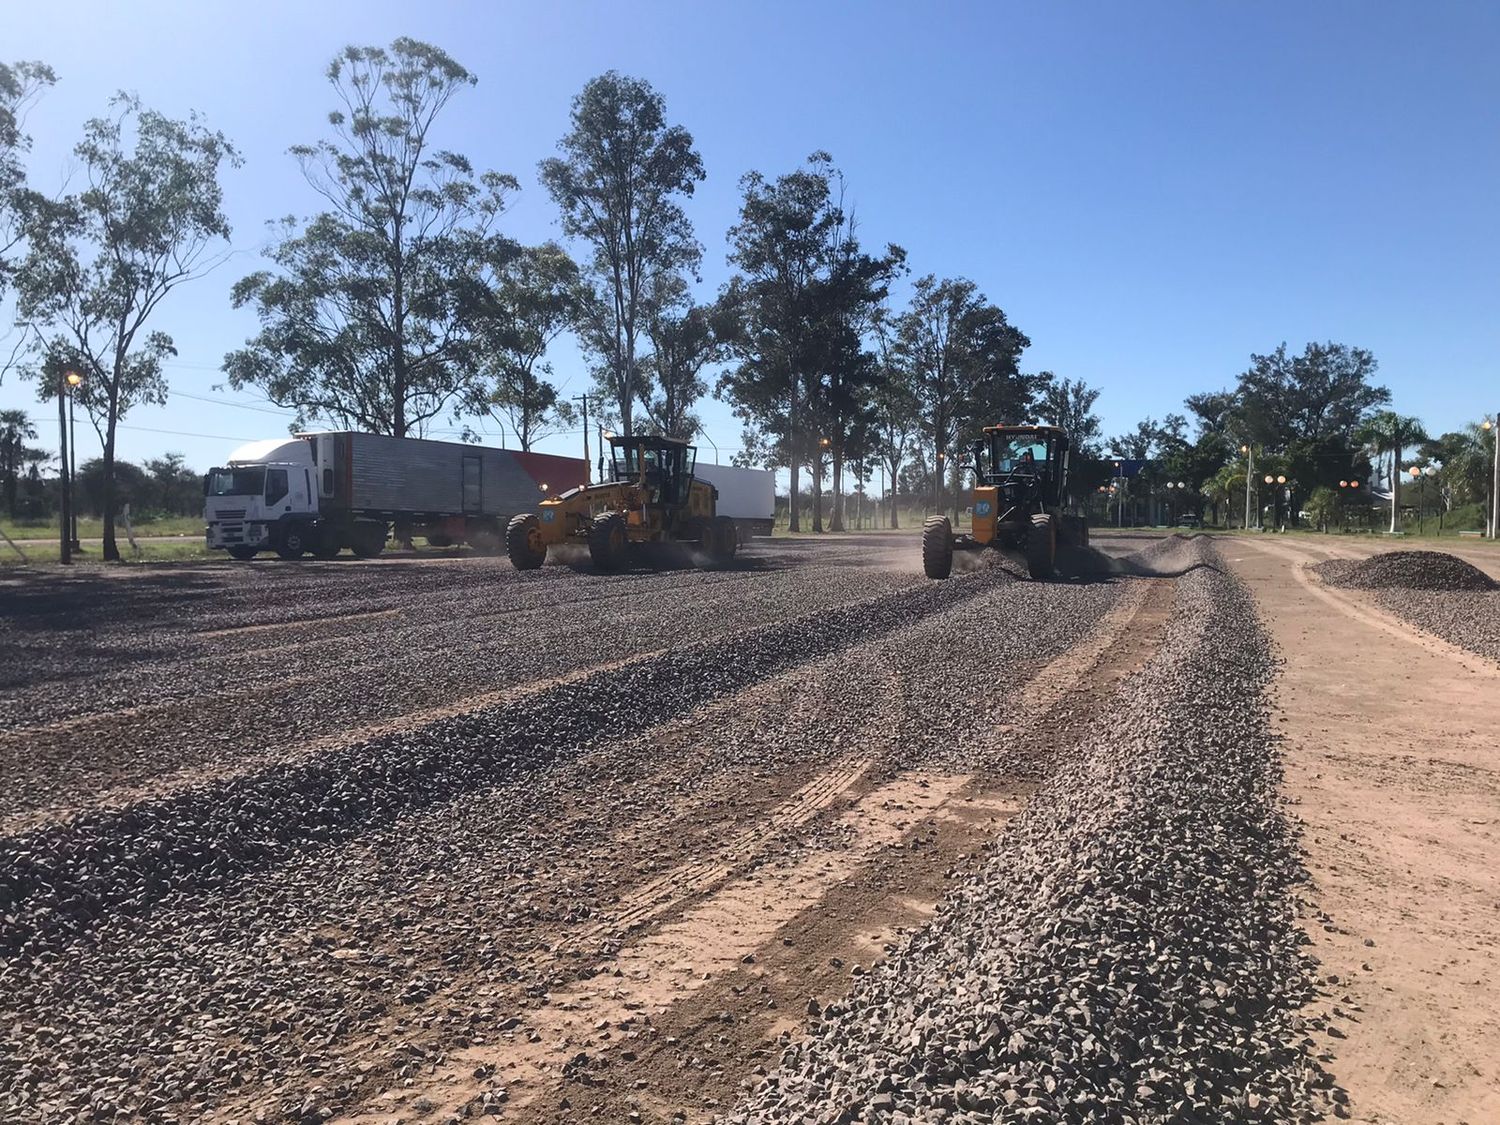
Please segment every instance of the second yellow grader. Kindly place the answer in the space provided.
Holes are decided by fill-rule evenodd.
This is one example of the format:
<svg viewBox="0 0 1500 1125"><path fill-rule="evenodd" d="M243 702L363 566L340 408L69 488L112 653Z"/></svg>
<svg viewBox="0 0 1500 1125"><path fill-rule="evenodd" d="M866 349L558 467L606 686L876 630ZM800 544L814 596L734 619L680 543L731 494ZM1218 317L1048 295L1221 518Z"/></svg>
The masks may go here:
<svg viewBox="0 0 1500 1125"><path fill-rule="evenodd" d="M736 521L716 513L717 491L710 483L695 479L696 448L676 439L641 435L610 437L610 480L578 487L542 501L536 512L516 515L508 525L506 539L509 558L518 571L540 568L550 547L571 542L587 546L595 568L612 572L630 564L648 544L679 543L698 549L710 563L724 564L734 559L739 539Z"/></svg>

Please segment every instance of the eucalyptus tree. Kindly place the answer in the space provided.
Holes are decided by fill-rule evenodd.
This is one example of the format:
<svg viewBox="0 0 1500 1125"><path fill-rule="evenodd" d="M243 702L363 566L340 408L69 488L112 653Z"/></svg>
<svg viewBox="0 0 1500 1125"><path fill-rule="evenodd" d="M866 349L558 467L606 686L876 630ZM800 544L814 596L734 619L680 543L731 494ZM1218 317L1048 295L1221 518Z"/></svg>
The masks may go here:
<svg viewBox="0 0 1500 1125"><path fill-rule="evenodd" d="M578 267L555 242L537 247L499 246L497 256L486 267L487 293L475 318L479 345L467 405L474 413L492 415L511 428L522 451L530 451L535 442L574 423L577 414L551 381L552 369L546 358L550 346L577 322L585 300Z"/></svg>
<svg viewBox="0 0 1500 1125"><path fill-rule="evenodd" d="M1059 380L1050 372L1042 372L1039 378L1042 382L1037 416L1044 422L1060 427L1068 433L1074 449L1087 456L1097 455L1101 434L1101 423L1093 408L1101 393L1099 389L1090 387L1082 380L1065 379Z"/></svg>
<svg viewBox="0 0 1500 1125"><path fill-rule="evenodd" d="M931 455L936 507L943 508L945 467L955 463L961 437L972 436L986 423L1023 420L1035 410L1039 378L1020 374L1017 361L1030 339L1009 323L1003 311L988 300L973 281L961 278L940 280L930 273L917 281L909 308L898 319L899 348L913 379L920 410L927 454Z"/></svg>
<svg viewBox="0 0 1500 1125"><path fill-rule="evenodd" d="M540 162L540 178L560 210L563 230L589 248L585 267L603 315L585 341L601 360L600 371L624 433L633 433L635 409L644 376L638 354L649 284L659 273L695 270L702 253L681 203L706 175L689 131L667 121L665 101L647 82L611 71L589 81L572 103L570 131L560 140L561 155Z"/></svg>
<svg viewBox="0 0 1500 1125"><path fill-rule="evenodd" d="M45 219L50 203L28 187L24 159L32 140L25 130L25 114L42 91L55 83L56 77L50 66L36 61L19 61L11 64L0 63L0 300L5 297L15 270L23 256L27 230ZM20 356L27 341L23 331L0 355L0 380ZM0 344L4 344L12 332L8 329L0 331Z"/></svg>
<svg viewBox="0 0 1500 1125"><path fill-rule="evenodd" d="M642 363L649 376L637 388L637 398L650 426L659 434L689 439L700 430L700 422L694 407L709 390L702 373L722 357L725 347L715 328L716 310L692 302L685 278L674 272L661 272L653 277L646 293L644 327L652 352Z"/></svg>
<svg viewBox="0 0 1500 1125"><path fill-rule="evenodd" d="M255 307L261 331L223 361L231 387L258 386L273 403L297 410L299 423L318 416L369 431L403 437L465 401L484 315L490 300L483 269L497 255L495 225L517 183L513 177L492 171L476 173L466 156L438 146L437 121L454 98L478 79L440 48L412 39L397 38L389 48L349 46L330 63L326 73L339 106L327 115L332 138L289 150L328 208L302 223L290 218L273 225L279 239L268 253L274 267L243 278L233 289L234 305Z"/></svg>
<svg viewBox="0 0 1500 1125"><path fill-rule="evenodd" d="M121 94L111 100L111 115L89 120L74 153L80 163L81 190L54 202L53 221L41 225L29 236L29 250L16 278L19 312L40 334L42 361L30 371L44 399L57 394L65 371L73 368L84 380L74 392L100 437L103 450L101 470L104 559L117 560L115 462L117 425L133 406L164 403L168 389L161 365L177 352L169 334L148 327L170 293L221 264L229 254L230 227L222 207L221 168L239 166L239 154L222 133L207 129L195 115L180 121L143 107L136 96Z"/></svg>

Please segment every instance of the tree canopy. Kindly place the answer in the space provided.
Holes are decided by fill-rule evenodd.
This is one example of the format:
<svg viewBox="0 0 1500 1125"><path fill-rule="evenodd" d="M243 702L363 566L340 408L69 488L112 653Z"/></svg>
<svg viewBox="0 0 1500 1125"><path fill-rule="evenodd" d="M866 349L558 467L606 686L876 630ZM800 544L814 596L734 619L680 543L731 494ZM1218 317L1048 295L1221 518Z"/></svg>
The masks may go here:
<svg viewBox="0 0 1500 1125"><path fill-rule="evenodd" d="M453 98L478 80L444 51L415 39L399 38L388 47L349 47L331 62L326 73L340 106L327 116L333 138L291 148L309 183L325 198L329 208L302 224L291 218L272 225L278 240L268 254L275 268L256 272L234 285L234 305L255 307L261 331L223 361L231 387L258 386L272 402L297 410L299 423L318 416L372 432L404 436L454 408L468 391L489 293L481 273L498 255L493 227L517 181L493 170L477 174L465 156L438 146L435 124Z"/></svg>

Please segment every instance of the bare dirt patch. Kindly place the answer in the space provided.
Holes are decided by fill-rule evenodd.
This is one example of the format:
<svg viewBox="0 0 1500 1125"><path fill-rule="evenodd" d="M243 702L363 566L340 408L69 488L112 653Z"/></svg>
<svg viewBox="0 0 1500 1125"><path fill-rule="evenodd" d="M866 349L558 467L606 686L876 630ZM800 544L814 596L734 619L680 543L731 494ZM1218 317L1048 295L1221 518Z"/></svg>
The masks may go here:
<svg viewBox="0 0 1500 1125"><path fill-rule="evenodd" d="M1307 1014L1320 1057L1350 1096L1343 1113L1368 1123L1500 1121L1500 1022L1491 999L1500 989L1500 941L1494 924L1500 901L1500 792L1495 784L1496 698L1500 696L1500 671L1346 594L1334 594L1296 571L1311 555L1290 545L1244 541L1227 552L1250 585L1286 663L1274 689L1286 736L1287 797L1302 821L1309 877L1303 925L1322 964L1323 1002Z"/></svg>

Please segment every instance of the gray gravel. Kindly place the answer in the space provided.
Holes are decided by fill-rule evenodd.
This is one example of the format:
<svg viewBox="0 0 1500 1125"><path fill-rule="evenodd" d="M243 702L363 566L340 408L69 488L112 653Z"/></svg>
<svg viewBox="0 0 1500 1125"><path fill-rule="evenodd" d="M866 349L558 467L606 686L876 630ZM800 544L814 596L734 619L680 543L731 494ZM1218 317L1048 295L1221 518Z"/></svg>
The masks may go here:
<svg viewBox="0 0 1500 1125"><path fill-rule="evenodd" d="M979 875L962 885L905 948L858 983L846 1002L824 1006L807 1039L788 1047L779 1070L727 1121L1178 1122L1310 1119L1326 1080L1310 1057L1295 1010L1310 994L1312 977L1299 953L1289 888L1301 875L1291 830L1277 807L1278 761L1261 691L1274 667L1247 591L1217 569L1212 548L1203 540L1160 547L1151 556L1164 571L1181 572L1178 610L1159 656L1123 687L1117 712L1101 718L1076 755L1052 775L1000 842Z"/></svg>
<svg viewBox="0 0 1500 1125"><path fill-rule="evenodd" d="M26 582L11 578L0 591L0 686L0 737L0 775L7 778L8 799L0 817L65 816L116 786L142 787L178 770L234 771L299 753L308 741L469 697L663 649L680 640L701 641L820 609L918 586L926 581L895 545L822 544L758 543L732 569L600 576L559 565L520 575L501 559L475 559L168 568L116 577L91 575ZM37 724L102 719L102 723L38 728Z"/></svg>
<svg viewBox="0 0 1500 1125"><path fill-rule="evenodd" d="M1334 559L1312 567L1330 586L1369 591L1379 605L1412 624L1462 648L1500 663L1500 585L1477 567L1451 554L1428 551L1397 551L1376 555L1364 560Z"/></svg>
<svg viewBox="0 0 1500 1125"><path fill-rule="evenodd" d="M747 585L740 597L779 623L739 630L730 641L661 637L674 651L499 707L302 760L277 761L166 799L147 799L0 840L7 955L0 972L0 1118L26 1120L94 1114L185 1121L236 1098L258 1097L271 1120L321 1121L324 1108L355 1105L375 1080L389 1081L518 1015L553 987L592 974L595 961L551 956L560 938L607 919L622 891L668 864L713 851L717 824L836 760L873 755L893 771L915 760L979 752L976 742L954 749L953 699L992 679L994 652L968 644L975 619L997 623L1027 640L1005 659L1016 688L1035 667L1065 650L1115 602L1116 586L1019 584L998 567L936 585L900 569L847 563ZM639 595L596 606L625 624L657 607ZM681 612L712 591L690 585L675 594ZM747 688L764 696L740 710L731 693ZM852 601L814 614L804 611L839 594ZM794 837L779 843L783 859L805 844Z"/></svg>
<svg viewBox="0 0 1500 1125"><path fill-rule="evenodd" d="M1489 591L1500 589L1500 585L1481 570L1464 560L1448 553L1423 550L1383 552L1361 560L1335 559L1318 564L1313 568L1326 583L1336 587L1367 590L1399 589L1404 590Z"/></svg>

